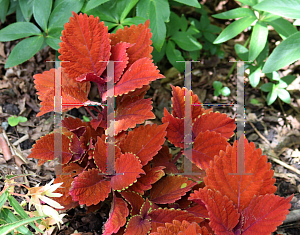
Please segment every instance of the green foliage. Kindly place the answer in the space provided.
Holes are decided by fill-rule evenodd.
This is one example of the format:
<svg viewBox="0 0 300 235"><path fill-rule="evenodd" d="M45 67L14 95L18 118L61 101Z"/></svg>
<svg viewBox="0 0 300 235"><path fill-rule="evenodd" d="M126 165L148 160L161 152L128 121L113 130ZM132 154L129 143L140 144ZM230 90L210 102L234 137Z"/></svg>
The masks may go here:
<svg viewBox="0 0 300 235"><path fill-rule="evenodd" d="M26 117L18 116L11 116L8 118L8 122L10 126L15 126L19 124L19 122L26 122L27 120L27 118Z"/></svg>
<svg viewBox="0 0 300 235"><path fill-rule="evenodd" d="M221 95L225 96L229 96L231 92L229 88L227 87L223 87L223 84L219 81L214 81L213 84L214 90L215 88L214 94L215 96L219 96Z"/></svg>

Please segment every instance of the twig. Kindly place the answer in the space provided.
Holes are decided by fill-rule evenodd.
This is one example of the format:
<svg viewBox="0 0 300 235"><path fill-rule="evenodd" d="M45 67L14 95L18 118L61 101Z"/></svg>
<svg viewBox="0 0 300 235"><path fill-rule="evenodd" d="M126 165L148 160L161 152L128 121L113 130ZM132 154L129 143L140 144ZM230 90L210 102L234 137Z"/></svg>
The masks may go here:
<svg viewBox="0 0 300 235"><path fill-rule="evenodd" d="M6 137L4 130L3 129L3 133L0 133L0 146L2 149L3 154L5 161L9 161L12 157L12 155L6 139L5 137Z"/></svg>
<svg viewBox="0 0 300 235"><path fill-rule="evenodd" d="M27 134L25 135L13 143L14 146L16 146L29 138L29 135Z"/></svg>

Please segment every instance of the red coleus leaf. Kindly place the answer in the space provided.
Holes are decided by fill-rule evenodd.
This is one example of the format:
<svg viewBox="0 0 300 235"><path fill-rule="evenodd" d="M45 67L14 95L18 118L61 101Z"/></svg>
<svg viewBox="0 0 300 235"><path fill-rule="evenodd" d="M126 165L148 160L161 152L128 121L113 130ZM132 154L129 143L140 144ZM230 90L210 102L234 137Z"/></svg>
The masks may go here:
<svg viewBox="0 0 300 235"><path fill-rule="evenodd" d="M30 158L40 159L42 164L46 161L50 160L54 160L54 149L55 133L51 133L42 137L38 140L35 142L37 143L33 145L31 152L31 154L27 157ZM65 163L69 162L72 157L72 153L69 147L72 137L77 138L72 132L65 131L64 134L61 134L62 148L62 160L62 164L67 164ZM71 138L70 139L67 135L71 136ZM60 135L60 132L56 134ZM39 160L39 165L41 165Z"/></svg>
<svg viewBox="0 0 300 235"><path fill-rule="evenodd" d="M85 171L75 178L72 184L72 187L70 191L70 195L72 196L73 201L79 201L79 204L85 204L89 206L93 204L95 205L99 203L100 201L104 201L107 197L111 190L110 182L105 180L103 176L103 174L97 169L90 169L92 170Z"/></svg>
<svg viewBox="0 0 300 235"><path fill-rule="evenodd" d="M209 212L210 223L209 224L213 229L216 234L229 235L234 235L233 230L236 226L238 224L240 215L239 215L238 211L234 206L232 202L227 196L223 196L219 191L210 190L210 189L205 188L203 189L199 189L199 191L195 191L191 195L189 199L193 200L201 199L204 203L206 207Z"/></svg>
<svg viewBox="0 0 300 235"><path fill-rule="evenodd" d="M253 199L249 205L242 213L244 219L242 231L242 235L251 235L257 233L264 235L270 234L276 230L279 225L285 220L291 206L290 202L294 195L292 195L286 199L273 194L267 194L267 195L255 197Z"/></svg>
<svg viewBox="0 0 300 235"><path fill-rule="evenodd" d="M232 136L233 136L235 128L236 128L235 120L229 117L225 114L211 112L210 113L206 114L208 113L203 114L198 118L197 118L193 124L193 134L197 137L200 132L204 132L208 130L210 131L214 131L219 133L224 137L228 139Z"/></svg>
<svg viewBox="0 0 300 235"><path fill-rule="evenodd" d="M191 161L197 165L197 167L202 168L200 169L205 169L209 166L209 162L214 159L214 155L219 155L220 150L221 150L225 151L227 146L229 145L226 138L221 136L221 134L214 132L207 131L203 133L201 131L196 138L194 142L194 145L192 151L192 157Z"/></svg>
<svg viewBox="0 0 300 235"><path fill-rule="evenodd" d="M165 209L160 208L158 209L153 210L148 214L151 218L152 230L152 232L157 232L157 227L164 226L165 223L172 223L173 219L174 220L182 221L185 220L191 223L194 222L199 223L203 221L204 219L197 217L192 214L187 212L188 211L171 209L163 208Z"/></svg>
<svg viewBox="0 0 300 235"><path fill-rule="evenodd" d="M149 119L153 119L156 117L155 116L152 111L152 101L149 99L139 99L137 100L127 99L120 105L116 108L115 113L115 117L114 116L111 118L115 118L114 126L114 129L116 134L120 132L129 128L133 128L138 124L142 124L145 120Z"/></svg>
<svg viewBox="0 0 300 235"><path fill-rule="evenodd" d="M263 155L260 149L255 149L254 143L248 143L247 139L242 136L237 144L235 140L233 147L227 145L226 152L222 151L220 152L219 156L215 156L214 162L210 162L210 167L206 169L207 177L203 178L207 188L220 191L222 195L227 195L229 199L233 201L234 205L240 210L246 209L255 195L256 196L275 193L276 189L274 185L275 179L273 178L273 170L270 170L272 164L267 162L267 156ZM244 153L245 165L245 173L251 173L251 175L239 175L241 174L231 175L237 172L237 159L243 159L237 151L237 146L238 144ZM239 164L243 164L243 162L239 162Z"/></svg>
<svg viewBox="0 0 300 235"><path fill-rule="evenodd" d="M188 90L186 88L182 88L177 86L175 88L172 84L171 87L173 91L172 94L173 95L172 100L172 105L173 109L172 114L175 117L181 118L185 118L185 96ZM191 106L191 117L193 120L204 113L208 113L212 111L212 109L205 110L205 109L201 107L201 104L199 100L197 95L193 95L193 91L189 91L191 92L190 96L192 97Z"/></svg>
<svg viewBox="0 0 300 235"><path fill-rule="evenodd" d="M87 123L78 118L69 117L65 117L61 122L63 127L67 128L70 131L74 133L79 137L81 137L84 133L85 132L87 127Z"/></svg>
<svg viewBox="0 0 300 235"><path fill-rule="evenodd" d="M59 60L64 61L62 64L70 78L80 80L86 80L86 75L92 74L100 78L101 75L105 69L110 56L110 49L111 49L109 36L107 27L105 27L104 22L100 22L98 17L94 18L92 15L88 17L86 14L77 14L73 12L73 17L70 17L69 23L65 23L65 28L62 32L62 34L59 52L60 53Z"/></svg>
<svg viewBox="0 0 300 235"><path fill-rule="evenodd" d="M148 85L150 82L160 78L163 78L164 76L160 74L158 69L157 68L149 58L141 58L132 64L129 68L123 75L118 82L114 87L114 95L116 96L126 94L131 91L133 91L138 88L140 88L145 85ZM107 92L105 92L102 97L102 100L106 100Z"/></svg>
<svg viewBox="0 0 300 235"><path fill-rule="evenodd" d="M147 235L151 228L151 223L149 219L145 219L140 215L135 215L131 217L126 227L126 229L124 235L131 235L133 234L140 235L144 234Z"/></svg>
<svg viewBox="0 0 300 235"><path fill-rule="evenodd" d="M196 183L192 183L194 182L187 179L189 178L179 175L169 175L163 178L155 184L153 186L150 192L150 200L155 203L160 204L173 203L184 195L186 194L186 192L190 190Z"/></svg>
<svg viewBox="0 0 300 235"><path fill-rule="evenodd" d="M48 112L54 111L55 84L56 76L61 76L61 87L62 107L62 111L64 112L76 107L77 108L85 105L90 103L87 97L88 93L90 89L90 83L79 83L74 81L68 76L63 68L57 69L52 69L41 74L34 75L37 92L42 103L41 111L36 116L40 116Z"/></svg>
<svg viewBox="0 0 300 235"><path fill-rule="evenodd" d="M165 226L163 227L158 227L157 230L159 231L152 233L149 234L151 235L211 235L208 231L206 227L201 227L196 223L195 222L189 223L188 221L184 220L182 222L174 219L172 223L165 223Z"/></svg>
<svg viewBox="0 0 300 235"><path fill-rule="evenodd" d="M196 216L204 218L209 218L208 211L206 208L204 203L199 199L193 199L193 201L198 203L199 204L186 209L189 212L195 215Z"/></svg>
<svg viewBox="0 0 300 235"><path fill-rule="evenodd" d="M144 203L144 201L143 197L139 194L135 192L126 190L126 191L119 192L125 200L130 204L131 208L131 210L130 215L133 216L139 214L141 208Z"/></svg>
<svg viewBox="0 0 300 235"><path fill-rule="evenodd" d="M144 174L146 173L142 170L142 166L139 159L133 154L131 153L126 153L121 155L118 159L116 159L115 165L115 169L116 175L111 178L111 187L115 190L123 190L127 187L134 183L140 176L140 174Z"/></svg>
<svg viewBox="0 0 300 235"><path fill-rule="evenodd" d="M150 31L149 25L150 21L148 20L147 20L144 25L140 24L138 26L132 25L128 28L129 27L125 26L124 29L119 29L115 34L111 34L110 37L111 41L111 45L113 46L121 42L125 42L129 43L133 45L132 47L128 48L127 52L129 57L129 61L128 68L133 63L139 59L146 57L151 59L152 57L151 53L153 49L151 45L152 43L151 39L152 35Z"/></svg>
<svg viewBox="0 0 300 235"><path fill-rule="evenodd" d="M140 126L132 131L128 133L127 137L120 143L120 145L122 152L130 152L137 155L141 161L142 165L146 165L158 152L161 148L163 143L164 143L165 139L167 124L159 125L154 124L152 125Z"/></svg>
<svg viewBox="0 0 300 235"><path fill-rule="evenodd" d="M109 235L113 233L117 233L121 226L122 227L126 222L126 217L128 216L129 212L126 202L122 199L115 196L112 202L112 204L109 215L109 218L105 224L104 227L103 235Z"/></svg>
<svg viewBox="0 0 300 235"><path fill-rule="evenodd" d="M144 195L144 192L152 188L152 184L154 184L155 183L165 175L164 168L165 167L161 166L151 168L150 162L149 164L143 167L143 171L144 170L146 174L141 176L134 184L129 187L129 190L137 192L141 194L142 195Z"/></svg>
<svg viewBox="0 0 300 235"><path fill-rule="evenodd" d="M169 174L172 173L179 173L179 172L175 164L171 161L173 156L169 152L169 147L167 146L162 146L162 149L154 156L152 162L151 160L151 165L152 163L153 167L159 166L163 166L165 167L164 169L165 173Z"/></svg>

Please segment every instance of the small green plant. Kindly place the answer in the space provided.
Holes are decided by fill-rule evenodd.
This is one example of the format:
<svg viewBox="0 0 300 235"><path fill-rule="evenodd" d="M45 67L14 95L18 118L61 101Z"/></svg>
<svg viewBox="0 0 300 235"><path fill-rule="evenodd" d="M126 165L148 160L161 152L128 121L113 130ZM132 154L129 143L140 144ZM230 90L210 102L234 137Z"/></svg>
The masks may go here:
<svg viewBox="0 0 300 235"><path fill-rule="evenodd" d="M51 226L55 224L59 226L62 221L64 214L59 215L57 211L51 207L62 209L63 207L48 197L59 197L62 195L58 193L53 193L61 184L56 184L52 185L53 181L52 181L44 186L38 187L38 186L30 188L14 181L16 178L26 176L24 175L17 176L11 175L7 175L5 178L5 184L3 189L0 193L0 235L11 234L13 235L15 230L21 234L26 234L30 235L34 234L28 229L28 225L29 225L38 232L45 234L44 232L49 232L46 234L51 234L55 228ZM14 192L15 186L24 187L29 191L26 195L19 194ZM22 208L28 204L29 202L29 211L31 205L34 205L37 210L33 212L27 211ZM13 196L14 195L27 199L20 204ZM7 200L9 201L9 206L4 205ZM49 205L42 205L41 200Z"/></svg>
<svg viewBox="0 0 300 235"><path fill-rule="evenodd" d="M19 123L20 122L26 122L27 120L27 118L26 117L18 116L17 116L13 115L15 116L10 116L8 119L8 121L9 125L13 127L13 126L17 126Z"/></svg>
<svg viewBox="0 0 300 235"><path fill-rule="evenodd" d="M213 84L214 90L215 88L214 95L216 96L221 96L219 95L228 96L230 95L230 89L227 87L223 87L223 84L219 81L214 81Z"/></svg>

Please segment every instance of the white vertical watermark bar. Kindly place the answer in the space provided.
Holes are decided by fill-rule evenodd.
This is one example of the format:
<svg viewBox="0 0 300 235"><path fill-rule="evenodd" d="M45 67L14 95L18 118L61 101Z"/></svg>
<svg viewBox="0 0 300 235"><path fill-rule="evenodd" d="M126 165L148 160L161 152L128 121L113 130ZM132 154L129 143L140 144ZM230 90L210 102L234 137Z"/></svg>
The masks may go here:
<svg viewBox="0 0 300 235"><path fill-rule="evenodd" d="M185 157L184 160L184 173L187 174L192 173L192 161L191 163L192 157L192 120L191 107L192 103L191 88L191 80L192 82L191 75L191 61L186 61L185 64L185 76L184 85L186 89L185 90L185 108L184 129L184 149L183 153Z"/></svg>
<svg viewBox="0 0 300 235"><path fill-rule="evenodd" d="M115 108L114 87L114 61L108 61L107 68L107 174L112 175L116 174L115 173L115 137L114 139L115 131L114 127L115 117L115 112L114 108Z"/></svg>

